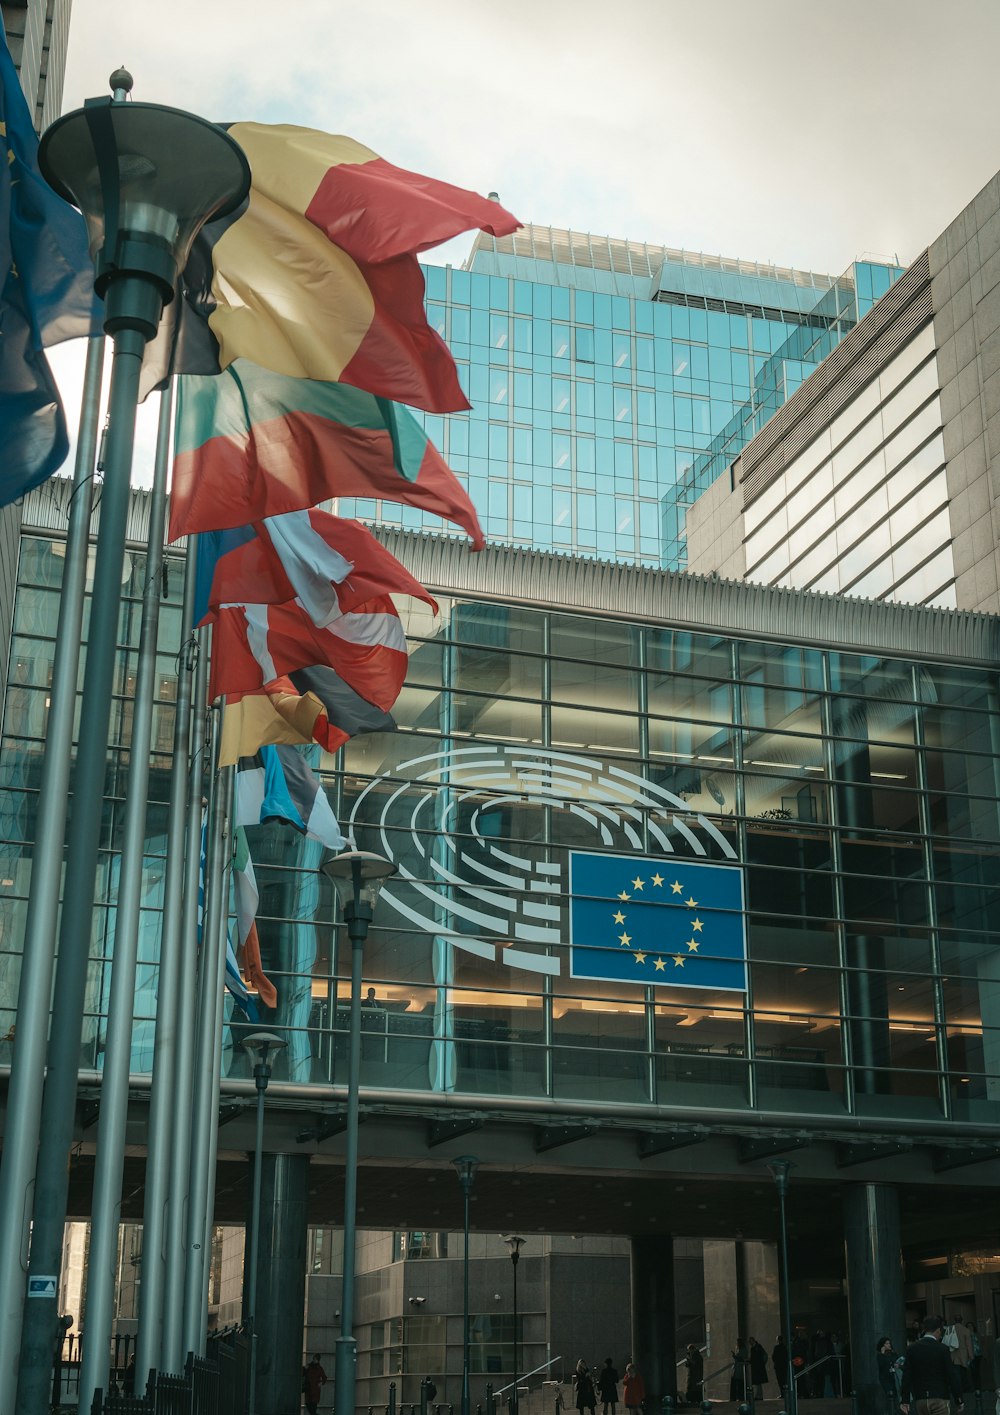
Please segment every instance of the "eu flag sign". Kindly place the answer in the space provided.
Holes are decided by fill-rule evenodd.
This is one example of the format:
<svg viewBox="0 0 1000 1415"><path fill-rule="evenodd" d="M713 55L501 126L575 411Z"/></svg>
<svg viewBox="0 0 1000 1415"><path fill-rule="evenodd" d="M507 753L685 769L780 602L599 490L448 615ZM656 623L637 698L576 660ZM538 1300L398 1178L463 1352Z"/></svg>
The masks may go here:
<svg viewBox="0 0 1000 1415"><path fill-rule="evenodd" d="M742 870L737 865L690 862L685 860L570 852L570 968L571 976L646 984L746 991L746 945Z"/></svg>

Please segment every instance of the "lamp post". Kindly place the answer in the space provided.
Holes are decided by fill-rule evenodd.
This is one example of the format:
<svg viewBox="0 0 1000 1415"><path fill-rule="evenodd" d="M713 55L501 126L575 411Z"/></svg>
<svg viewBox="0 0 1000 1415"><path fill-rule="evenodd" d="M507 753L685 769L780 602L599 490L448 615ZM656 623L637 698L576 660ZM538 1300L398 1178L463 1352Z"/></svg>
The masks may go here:
<svg viewBox="0 0 1000 1415"><path fill-rule="evenodd" d="M470 1415L470 1353L469 1330L470 1313L469 1292L469 1243L470 1195L479 1161L475 1156L465 1155L452 1160L463 1192L463 1234L464 1238L463 1261L463 1370L461 1408L461 1415Z"/></svg>
<svg viewBox="0 0 1000 1415"><path fill-rule="evenodd" d="M395 865L375 853L353 850L344 852L326 862L321 868L331 879L340 897L351 948L351 978L346 1125L345 1130L344 1243L340 1334L335 1351L334 1404L337 1415L353 1415L355 1407L356 1343L353 1333L353 1311L355 1264L359 1099L361 1051L361 1008L362 952L380 888L385 880L396 873Z"/></svg>
<svg viewBox="0 0 1000 1415"><path fill-rule="evenodd" d="M272 1053L286 1046L286 1042L274 1033L259 1031L247 1035L242 1042L254 1063L253 1074L257 1092L253 1187L251 1210L251 1237L245 1272L245 1319L250 1328L251 1343L249 1377L248 1407L249 1415L256 1415L256 1380L257 1346L256 1302L259 1259L259 1240L265 1095L272 1072L270 1061Z"/></svg>
<svg viewBox="0 0 1000 1415"><path fill-rule="evenodd" d="M792 1359L792 1333L787 1241L786 1198L790 1171L793 1167L792 1162L785 1160L774 1160L767 1166L776 1184L779 1202L779 1260L781 1324L788 1356L787 1415L796 1415L797 1409L796 1375Z"/></svg>
<svg viewBox="0 0 1000 1415"><path fill-rule="evenodd" d="M518 1335L517 1273L520 1251L526 1240L520 1236L513 1234L503 1238L508 1248L513 1268L513 1361L514 1366L513 1379L513 1396L512 1407L513 1415L518 1415L519 1400L518 1395L519 1344Z"/></svg>
<svg viewBox="0 0 1000 1415"><path fill-rule="evenodd" d="M126 102L132 77L121 69L111 76L112 93L58 119L41 138L38 159L42 174L55 191L83 211L96 270L95 289L104 302L104 328L114 342L102 502L68 840L62 914L37 1159L28 1289L18 1374L17 1415L37 1415L47 1409L72 1138L99 847L101 843L106 766L139 377L146 343L156 334L164 304L170 301L196 235L206 221L231 211L246 197L250 178L248 162L238 145L220 128L194 115L160 105ZM51 888L58 889L59 855L38 865L51 872Z"/></svg>

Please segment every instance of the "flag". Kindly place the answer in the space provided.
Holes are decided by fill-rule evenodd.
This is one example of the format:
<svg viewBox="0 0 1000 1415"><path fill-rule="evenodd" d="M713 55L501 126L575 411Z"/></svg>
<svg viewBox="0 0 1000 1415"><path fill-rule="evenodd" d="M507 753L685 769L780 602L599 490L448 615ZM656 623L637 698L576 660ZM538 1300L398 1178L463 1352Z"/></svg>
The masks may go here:
<svg viewBox="0 0 1000 1415"><path fill-rule="evenodd" d="M331 667L340 679L371 704L388 712L402 688L408 661L405 633L389 597L380 597L322 627L315 626L298 603L274 605L239 604L221 607L213 616L213 640L210 673L210 698L258 692L279 678L314 665Z"/></svg>
<svg viewBox="0 0 1000 1415"><path fill-rule="evenodd" d="M738 866L630 856L570 852L570 935L572 976L666 986L746 991L746 942L742 872Z"/></svg>
<svg viewBox="0 0 1000 1415"><path fill-rule="evenodd" d="M227 130L247 154L253 175L248 202L232 216L206 224L196 240L181 282L181 297L170 304L162 331L147 357L144 384L147 390L169 373L216 373L240 357L292 377L343 383L439 413L467 407L449 351L427 322L423 306L424 284L416 253L475 227L507 235L520 224L495 201L391 166L354 140L289 125L235 123Z"/></svg>
<svg viewBox="0 0 1000 1415"><path fill-rule="evenodd" d="M169 540L196 532L237 527L272 516L308 508L335 496L377 497L422 509L464 528L478 549L484 536L471 499L411 413L397 404L340 384L283 376L241 359L216 376L179 378L170 515Z"/></svg>
<svg viewBox="0 0 1000 1415"><path fill-rule="evenodd" d="M238 938L243 951L243 968L250 985L255 988L260 1001L269 1008L277 1006L277 990L263 971L256 921L259 897L253 864L244 830L238 826L234 832L233 880L236 907ZM227 954L227 979L229 972L229 959Z"/></svg>
<svg viewBox="0 0 1000 1415"><path fill-rule="evenodd" d="M62 340L91 333L95 308L94 275L83 217L48 186L38 169L38 139L0 23L0 447L0 505L9 504L51 476L64 463L69 445L64 413L56 384L43 349Z"/></svg>
<svg viewBox="0 0 1000 1415"><path fill-rule="evenodd" d="M394 732L396 725L391 715L364 700L328 667L311 666L269 683L262 692L227 696L223 710L219 766L235 764L241 757L251 756L262 746L270 744L307 744L315 742L328 752L334 752L352 736L366 732Z"/></svg>
<svg viewBox="0 0 1000 1415"><path fill-rule="evenodd" d="M233 603L278 604L298 600L316 626L326 625L334 618L386 593L418 597L437 609L435 601L420 584L360 523L339 518L315 508L266 519L255 527L210 532L199 535L196 586L195 622L200 622L208 612Z"/></svg>
<svg viewBox="0 0 1000 1415"><path fill-rule="evenodd" d="M300 832L335 851L343 850L346 842L332 810L325 788L304 758L294 747L266 745L255 754L240 761L236 777L236 824L240 827L276 821L287 822Z"/></svg>

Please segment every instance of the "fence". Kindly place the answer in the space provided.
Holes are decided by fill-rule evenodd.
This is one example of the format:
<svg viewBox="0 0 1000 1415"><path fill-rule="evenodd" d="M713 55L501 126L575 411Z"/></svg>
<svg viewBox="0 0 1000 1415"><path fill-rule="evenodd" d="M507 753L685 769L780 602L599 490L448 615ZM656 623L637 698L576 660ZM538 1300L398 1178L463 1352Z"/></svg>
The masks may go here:
<svg viewBox="0 0 1000 1415"><path fill-rule="evenodd" d="M209 1337L205 1359L189 1354L183 1374L151 1372L145 1395L119 1390L116 1381L107 1395L102 1390L95 1393L90 1415L248 1415L250 1339L242 1329L231 1329Z"/></svg>

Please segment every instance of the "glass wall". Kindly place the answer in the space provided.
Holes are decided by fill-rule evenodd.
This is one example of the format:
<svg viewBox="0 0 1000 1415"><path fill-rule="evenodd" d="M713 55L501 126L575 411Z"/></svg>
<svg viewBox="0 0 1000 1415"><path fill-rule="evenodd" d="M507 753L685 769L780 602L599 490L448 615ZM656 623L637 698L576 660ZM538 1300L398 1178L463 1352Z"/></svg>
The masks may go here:
<svg viewBox="0 0 1000 1415"><path fill-rule="evenodd" d="M762 303L729 314L727 302L663 294L629 298L552 284L552 268L538 262L538 279L515 279L435 266L425 268L428 319L452 349L471 411L447 416L419 415L429 435L468 490L489 540L675 568L685 563L684 508L693 462L751 395L754 380L792 331L811 317L797 309L765 309L777 296L777 283L744 277L742 287L767 287ZM441 532L442 522L420 511L388 503L343 498L339 514Z"/></svg>
<svg viewBox="0 0 1000 1415"><path fill-rule="evenodd" d="M396 733L366 735L319 763L338 814L362 847L390 855L400 872L385 888L365 953L364 1085L392 1091L432 1091L678 1106L699 1118L718 1110L1000 1119L1000 793L1000 698L997 675L986 670L776 645L442 596L438 621L418 620ZM601 982L572 976L569 947L569 851L726 864L743 872L749 967L745 994L688 984L676 967L636 969L635 979ZM324 1084L344 1080L350 956L316 855L288 827L266 826L251 833L261 899L258 923L265 969L278 987L277 1025L290 1041L276 1074ZM61 560L58 542L24 538L3 746L0 1025L7 1034L13 1021ZM178 624L172 576L165 608L163 663L148 836L143 969L134 1067L147 1068L156 983L166 759ZM98 905L91 930L92 977L83 1065L100 1065L130 718L122 697L109 773ZM120 683L129 680L143 567L135 556L121 620Z"/></svg>

